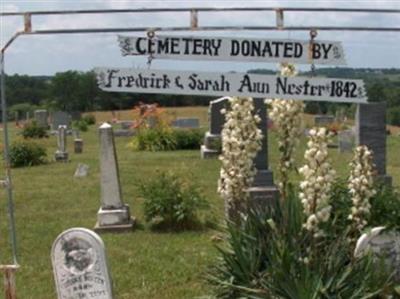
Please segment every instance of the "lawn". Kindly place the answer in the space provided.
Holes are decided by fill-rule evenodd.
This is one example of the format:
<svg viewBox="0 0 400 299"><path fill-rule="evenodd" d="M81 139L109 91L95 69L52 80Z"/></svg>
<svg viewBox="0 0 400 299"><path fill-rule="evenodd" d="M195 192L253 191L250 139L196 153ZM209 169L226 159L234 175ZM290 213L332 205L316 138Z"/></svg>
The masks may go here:
<svg viewBox="0 0 400 299"><path fill-rule="evenodd" d="M150 230L143 222L142 201L138 194L138 185L152 176L159 170L172 170L186 177L190 174L192 180L200 186L211 205L211 209L207 214L208 220L223 223L223 203L216 193L219 170L219 160L201 160L199 151L181 151L156 153L142 152L133 152L127 145L129 138L121 137L116 139L123 199L131 208L131 212L140 222L135 232L119 234L102 234L106 249L115 291L116 298L164 299L191 298L207 294L211 290L204 280L209 265L215 262L216 256L212 238L217 232L211 228L200 231L177 233L158 233ZM51 162L46 165L27 168L13 169L12 173L14 189L19 259L21 267L17 274L17 291L19 298L30 299L52 299L56 297L50 257L51 246L58 234L71 227L84 227L92 229L96 221L96 214L100 204L99 167L99 155L97 127L93 125L88 132L82 134L84 141L84 154L74 154L70 136L67 143L71 161L66 164ZM5 263L10 262L6 225L6 196L2 190L0 205L0 262ZM388 172L393 175L395 185L400 186L400 157L396 151L400 146L400 136L389 136ZM207 107L166 110L181 117L200 117L202 126L206 124ZM331 149L333 163L341 176L346 175L351 154L339 154L337 149ZM269 135L270 141L270 161L272 169L276 170L277 150L274 132ZM72 176L78 163L84 163L90 166L89 177L77 179ZM52 136L40 142L46 145L49 160L51 160L56 146L56 137ZM111 112L97 114L99 120L111 120ZM298 156L299 162L306 144L303 139ZM130 112L124 112L120 118L129 120ZM16 130L12 124L11 139L15 139Z"/></svg>

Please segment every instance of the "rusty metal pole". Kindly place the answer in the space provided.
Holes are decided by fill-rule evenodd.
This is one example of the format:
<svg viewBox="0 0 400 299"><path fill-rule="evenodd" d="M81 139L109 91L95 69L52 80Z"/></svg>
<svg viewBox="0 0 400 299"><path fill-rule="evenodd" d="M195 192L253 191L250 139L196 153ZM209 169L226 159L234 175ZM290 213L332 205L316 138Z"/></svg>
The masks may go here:
<svg viewBox="0 0 400 299"><path fill-rule="evenodd" d="M0 265L0 270L4 273L4 277L3 281L4 285L5 299L17 299L16 292L15 272L16 272L19 267L18 265L2 265L1 267Z"/></svg>

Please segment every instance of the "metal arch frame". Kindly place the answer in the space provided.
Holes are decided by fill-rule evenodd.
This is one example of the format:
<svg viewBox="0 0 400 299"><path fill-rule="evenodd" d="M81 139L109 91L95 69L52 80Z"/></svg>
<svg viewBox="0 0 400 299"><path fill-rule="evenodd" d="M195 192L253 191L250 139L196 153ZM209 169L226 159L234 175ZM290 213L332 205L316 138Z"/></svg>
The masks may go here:
<svg viewBox="0 0 400 299"><path fill-rule="evenodd" d="M19 36L26 35L69 34L104 33L137 32L159 31L164 32L201 31L308 31L312 30L323 31L335 31L400 32L400 27L372 27L360 26L356 27L340 26L284 26L284 12L300 12L343 13L392 14L400 15L400 9L368 9L346 8L298 8L284 7L280 8L264 7L256 7L248 8L244 7L212 8L204 8L196 7L194 8L156 8L126 9L78 10L44 11L8 12L0 12L0 17L22 16L24 19L24 30L16 32L5 44L1 49L0 63L1 79L1 97L2 119L4 135L4 152L5 174L6 178L3 184L7 190L9 223L12 252L14 266L18 266L17 255L17 248L12 187L9 152L9 142L7 120L7 106L5 92L5 55L6 51ZM32 30L32 17L43 15L66 15L89 14L104 14L149 13L171 13L169 12L190 13L190 26L162 27L150 28L144 27L91 28ZM198 21L198 14L201 12L217 12L221 13L232 12L275 12L276 18L276 26L199 26Z"/></svg>

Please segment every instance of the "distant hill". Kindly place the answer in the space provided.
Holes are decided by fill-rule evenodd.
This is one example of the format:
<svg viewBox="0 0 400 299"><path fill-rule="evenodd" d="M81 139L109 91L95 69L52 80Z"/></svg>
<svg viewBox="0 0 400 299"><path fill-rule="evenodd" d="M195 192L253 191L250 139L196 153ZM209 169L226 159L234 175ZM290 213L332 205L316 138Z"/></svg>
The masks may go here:
<svg viewBox="0 0 400 299"><path fill-rule="evenodd" d="M315 76L327 77L336 78L355 78L364 79L377 78L382 79L386 78L390 80L400 80L400 69L398 68L383 69L363 68L336 67L337 68L317 68L315 72ZM277 71L266 69L253 69L248 71L249 73L262 74L277 74ZM309 75L312 73L309 71L304 72L299 72L300 75Z"/></svg>

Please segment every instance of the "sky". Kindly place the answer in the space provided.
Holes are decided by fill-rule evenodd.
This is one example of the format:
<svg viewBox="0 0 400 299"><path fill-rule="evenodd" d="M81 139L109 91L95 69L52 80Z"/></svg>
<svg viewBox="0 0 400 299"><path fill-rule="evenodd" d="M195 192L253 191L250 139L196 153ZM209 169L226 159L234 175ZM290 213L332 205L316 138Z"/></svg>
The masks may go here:
<svg viewBox="0 0 400 299"><path fill-rule="evenodd" d="M147 57L122 56L117 41L117 33L103 33L99 34L45 35L21 36L7 49L5 57L5 69L7 74L49 75L70 70L88 71L98 66L147 68ZM400 0L361 0L357 1L341 0L286 0L246 0L184 0L145 1L135 0L0 0L0 8L1 12L79 9L122 9L126 8L179 7L304 7L385 8L400 9ZM346 57L348 67L386 68L400 68L400 32L319 32L317 38L323 40L342 41ZM189 26L189 13L143 13L138 14L80 15L33 16L33 30L44 29L134 27L181 26ZM339 13L295 13L285 12L285 26L312 26L363 26L400 27L400 14L372 14L361 13L357 14ZM151 68L157 69L216 71L245 71L258 68L277 69L276 63L246 63L194 61L157 60L152 61ZM275 12L229 12L225 13L199 13L199 25L204 26L218 25L257 26L275 26ZM242 31L226 32L195 32L199 35L265 38L302 39L308 40L309 32L259 32ZM0 44L2 48L15 32L23 28L23 17L0 17ZM144 33L127 33L123 34L144 36ZM300 69L307 70L311 67L304 65ZM193 35L191 32L178 34Z"/></svg>

